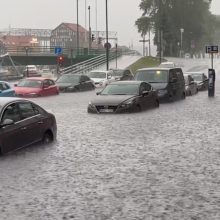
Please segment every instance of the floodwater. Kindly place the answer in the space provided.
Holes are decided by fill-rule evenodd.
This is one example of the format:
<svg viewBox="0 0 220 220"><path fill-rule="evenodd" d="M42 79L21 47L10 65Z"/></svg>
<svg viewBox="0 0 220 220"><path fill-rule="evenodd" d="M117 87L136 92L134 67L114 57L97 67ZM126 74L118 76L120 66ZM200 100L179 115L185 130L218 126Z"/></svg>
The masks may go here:
<svg viewBox="0 0 220 220"><path fill-rule="evenodd" d="M0 158L0 220L58 220L65 219L88 220L220 220L220 97L218 73L217 72L216 93L215 98L208 98L207 92L202 92L185 100L167 104L161 104L160 108L134 114L106 115L98 115L88 114L86 110L89 100L95 95L95 91L69 94L61 94L57 96L34 99L34 101L55 114L58 127L58 135L56 143L46 146L37 145L11 153ZM206 64L196 63L189 68L199 69ZM217 62L217 67L220 71L220 66Z"/></svg>

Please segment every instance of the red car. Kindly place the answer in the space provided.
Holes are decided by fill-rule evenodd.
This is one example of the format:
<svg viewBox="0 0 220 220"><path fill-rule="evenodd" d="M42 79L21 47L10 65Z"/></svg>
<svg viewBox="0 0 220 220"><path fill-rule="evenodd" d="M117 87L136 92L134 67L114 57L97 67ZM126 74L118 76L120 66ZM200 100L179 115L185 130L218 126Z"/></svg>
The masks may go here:
<svg viewBox="0 0 220 220"><path fill-rule="evenodd" d="M59 90L54 80L48 78L38 77L29 77L31 78L26 78L19 81L18 84L15 84L15 90L16 96L23 97L37 97L42 96L57 95L59 94Z"/></svg>

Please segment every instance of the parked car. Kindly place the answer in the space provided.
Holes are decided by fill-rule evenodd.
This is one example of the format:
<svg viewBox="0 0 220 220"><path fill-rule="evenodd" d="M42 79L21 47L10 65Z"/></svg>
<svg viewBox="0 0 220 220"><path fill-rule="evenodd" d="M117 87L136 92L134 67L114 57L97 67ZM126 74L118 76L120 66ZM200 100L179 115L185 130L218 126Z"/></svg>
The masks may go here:
<svg viewBox="0 0 220 220"><path fill-rule="evenodd" d="M184 74L185 84L185 88L186 94L187 96L191 96L197 94L198 92L198 86L196 82L194 80L190 74Z"/></svg>
<svg viewBox="0 0 220 220"><path fill-rule="evenodd" d="M115 79L116 80L122 80L120 81L128 80L132 80L134 79L134 75L132 73L129 69L112 69L113 72L112 75Z"/></svg>
<svg viewBox="0 0 220 220"><path fill-rule="evenodd" d="M114 113L131 112L135 112L143 110L154 107L159 107L159 102L157 92L153 89L151 85L145 82L137 81L118 81L110 84L105 87L102 91L97 93L97 97L89 103L88 108L88 113Z"/></svg>
<svg viewBox="0 0 220 220"><path fill-rule="evenodd" d="M111 70L107 71L103 70L93 70L95 71L91 71L88 75L89 78L90 76L90 78L94 83L96 87L104 87L110 83L116 80L114 79L116 78L112 77L113 71Z"/></svg>
<svg viewBox="0 0 220 220"><path fill-rule="evenodd" d="M15 96L15 90L11 87L9 83L4 81L0 81L0 97L11 97Z"/></svg>
<svg viewBox="0 0 220 220"><path fill-rule="evenodd" d="M24 70L23 73L24 77L41 77L41 74L38 69L35 65L27 65Z"/></svg>
<svg viewBox="0 0 220 220"><path fill-rule="evenodd" d="M57 128L55 116L48 112L38 105L33 102L24 99L16 98L11 98L2 97L0 100L0 153L3 154L20 148L25 147L34 143L39 142L49 143L56 139Z"/></svg>
<svg viewBox="0 0 220 220"><path fill-rule="evenodd" d="M173 62L162 62L159 66L159 67L164 68L172 68L176 67L175 63Z"/></svg>
<svg viewBox="0 0 220 220"><path fill-rule="evenodd" d="M59 90L56 84L55 85L55 81L49 78L37 77L33 77L31 78L26 78L21 80L16 84L14 86L16 95L22 97L37 97L42 96L57 95L59 94Z"/></svg>
<svg viewBox="0 0 220 220"><path fill-rule="evenodd" d="M197 84L198 86L198 90L200 91L209 89L208 88L208 77L206 76L207 75L201 72L188 72L188 75L189 73Z"/></svg>
<svg viewBox="0 0 220 220"><path fill-rule="evenodd" d="M59 89L59 91L64 92L71 92L84 91L91 90L95 89L95 86L93 82L88 76L80 74L65 74L61 76L56 80L56 83Z"/></svg>
<svg viewBox="0 0 220 220"><path fill-rule="evenodd" d="M181 68L165 68L155 67L153 68L146 68L137 70L135 76L135 80L142 81L144 81L150 83L154 89L158 91L158 94L160 101L173 101L181 99L185 99L185 83L182 70Z"/></svg>

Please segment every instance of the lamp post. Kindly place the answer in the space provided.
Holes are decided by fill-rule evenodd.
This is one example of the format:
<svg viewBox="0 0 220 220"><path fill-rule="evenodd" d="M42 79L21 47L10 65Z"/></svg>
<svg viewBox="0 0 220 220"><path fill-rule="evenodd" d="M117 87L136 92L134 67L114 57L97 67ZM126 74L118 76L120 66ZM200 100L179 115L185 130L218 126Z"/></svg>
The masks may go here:
<svg viewBox="0 0 220 220"><path fill-rule="evenodd" d="M79 5L78 0L77 1L77 57L79 54Z"/></svg>
<svg viewBox="0 0 220 220"><path fill-rule="evenodd" d="M90 54L91 44L91 20L90 22L91 18L90 11L91 7L89 6L88 5L89 17L89 52Z"/></svg>
<svg viewBox="0 0 220 220"><path fill-rule="evenodd" d="M26 77L29 77L29 72L28 65L29 61L28 63L28 57L29 47L25 47L24 50L25 48L26 58Z"/></svg>
<svg viewBox="0 0 220 220"><path fill-rule="evenodd" d="M106 0L106 69L109 70L109 49L108 34L108 1Z"/></svg>
<svg viewBox="0 0 220 220"><path fill-rule="evenodd" d="M180 57L182 57L182 49L183 39L183 35L184 29L182 28L180 28L180 34L181 32L180 41Z"/></svg>

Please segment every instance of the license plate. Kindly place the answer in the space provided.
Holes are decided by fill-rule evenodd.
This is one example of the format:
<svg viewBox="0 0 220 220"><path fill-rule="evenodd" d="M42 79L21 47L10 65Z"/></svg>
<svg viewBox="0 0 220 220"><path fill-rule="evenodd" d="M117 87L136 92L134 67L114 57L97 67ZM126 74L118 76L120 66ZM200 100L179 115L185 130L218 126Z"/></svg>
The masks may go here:
<svg viewBox="0 0 220 220"><path fill-rule="evenodd" d="M100 109L100 112L106 113L110 113L113 112L113 109Z"/></svg>

